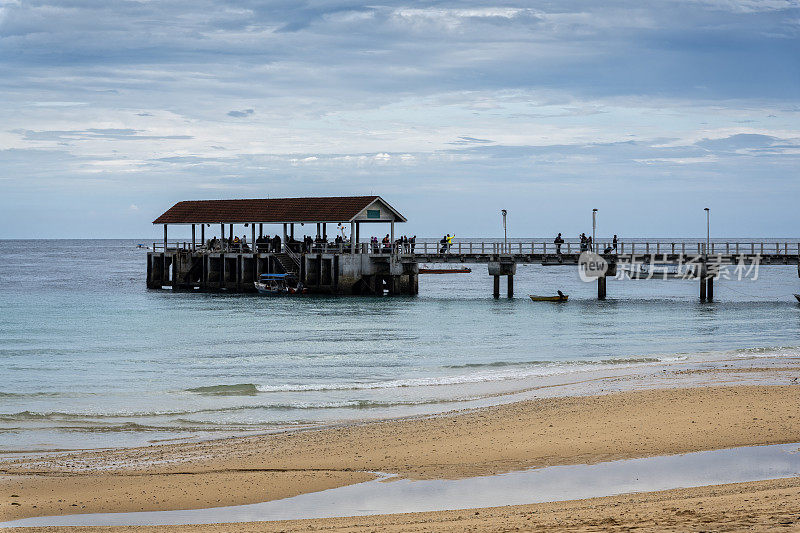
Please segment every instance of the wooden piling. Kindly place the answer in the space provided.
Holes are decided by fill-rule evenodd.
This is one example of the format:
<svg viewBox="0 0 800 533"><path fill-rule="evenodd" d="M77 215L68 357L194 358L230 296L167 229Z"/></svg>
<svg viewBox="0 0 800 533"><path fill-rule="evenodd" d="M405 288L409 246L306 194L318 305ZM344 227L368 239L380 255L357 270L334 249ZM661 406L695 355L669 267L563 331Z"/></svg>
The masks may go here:
<svg viewBox="0 0 800 533"><path fill-rule="evenodd" d="M498 275L494 275L493 278L493 297L497 299L500 295L500 276Z"/></svg>
<svg viewBox="0 0 800 533"><path fill-rule="evenodd" d="M513 298L514 294L514 276L509 274L507 277L507 298Z"/></svg>
<svg viewBox="0 0 800 533"><path fill-rule="evenodd" d="M705 273L705 269L702 270L700 277L700 301L705 303L707 295L707 281Z"/></svg>

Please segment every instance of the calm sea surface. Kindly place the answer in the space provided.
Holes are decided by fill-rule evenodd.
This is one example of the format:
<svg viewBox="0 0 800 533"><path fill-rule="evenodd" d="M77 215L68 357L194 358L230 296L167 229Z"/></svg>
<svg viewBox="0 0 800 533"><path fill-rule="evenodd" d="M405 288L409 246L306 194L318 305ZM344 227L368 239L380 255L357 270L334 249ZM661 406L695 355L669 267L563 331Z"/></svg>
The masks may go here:
<svg viewBox="0 0 800 533"><path fill-rule="evenodd" d="M421 277L419 297L323 297L273 298L250 295L200 294L145 290L145 253L131 240L0 241L0 451L134 445L180 438L201 438L380 416L391 416L451 409L471 400L535 383L537 379L584 369L631 365L651 365L683 358L781 356L800 356L800 308L791 294L800 291L797 266L762 266L757 280L716 282L714 304L698 303L698 282L670 280L609 280L607 302L596 301L596 285L580 282L576 269L521 265L515 279L516 299L493 300L486 265L474 265L472 274ZM533 303L527 294L553 294L558 288L571 296L568 304Z"/></svg>

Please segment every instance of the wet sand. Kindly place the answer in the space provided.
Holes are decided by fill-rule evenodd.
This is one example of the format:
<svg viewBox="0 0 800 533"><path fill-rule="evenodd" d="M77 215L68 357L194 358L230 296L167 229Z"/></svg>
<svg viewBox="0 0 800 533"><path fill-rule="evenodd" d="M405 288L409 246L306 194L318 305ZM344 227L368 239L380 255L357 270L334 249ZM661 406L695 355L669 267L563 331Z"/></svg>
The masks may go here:
<svg viewBox="0 0 800 533"><path fill-rule="evenodd" d="M110 532L121 533L192 533L333 531L338 532L431 532L485 531L490 532L519 531L670 531L754 531L797 530L800 526L800 478L786 479L675 490L553 503L468 510L281 522L262 522L189 526L118 527L110 528L86 527L64 527L46 528L47 532L60 533ZM41 528L19 528L26 531L45 531Z"/></svg>
<svg viewBox="0 0 800 533"><path fill-rule="evenodd" d="M367 471L393 472L412 479L456 478L499 473L531 467L593 462L741 446L800 442L800 386L719 386L622 392L597 396L538 399L429 417L421 417L199 443L170 444L130 449L84 452L0 462L0 518L4 520L43 515L199 508L254 503L363 481L372 477ZM320 520L334 528L381 523L399 529L421 527L429 520L429 526L447 531L458 512L382 517ZM528 519L523 508L501 508L468 518L456 528L492 528L506 521ZM623 500L642 519L656 511L646 503L618 497L613 507ZM523 507L547 509L555 525L571 506L562 503ZM574 520L591 521L600 510L585 511L588 501L576 504ZM788 510L798 498L794 479L783 488L789 496L780 501ZM736 501L744 509L747 491L729 493L718 502ZM760 491L763 483L741 485ZM691 489L680 494L685 495L706 489ZM603 513L610 512L605 504L598 504ZM236 524L230 530L240 530L244 525Z"/></svg>

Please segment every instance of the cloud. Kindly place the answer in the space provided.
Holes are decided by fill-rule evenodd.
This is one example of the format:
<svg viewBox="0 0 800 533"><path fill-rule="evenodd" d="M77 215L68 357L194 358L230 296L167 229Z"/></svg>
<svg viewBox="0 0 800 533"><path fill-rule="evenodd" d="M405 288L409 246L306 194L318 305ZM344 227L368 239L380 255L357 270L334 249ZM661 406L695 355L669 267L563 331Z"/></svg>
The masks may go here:
<svg viewBox="0 0 800 533"><path fill-rule="evenodd" d="M227 114L228 116L235 117L239 118L249 116L255 113L253 109L246 109L241 111L235 110L229 111Z"/></svg>
<svg viewBox="0 0 800 533"><path fill-rule="evenodd" d="M800 7L792 0L709 0L577 2L509 1L501 5L481 0L367 3L348 0L267 3L248 0L177 0L170 2L0 1L0 176L4 177L0 213L50 192L73 206L99 205L134 194L143 213L175 200L199 196L198 187L217 195L314 194L374 191L409 199L421 218L434 211L455 220L466 211L446 206L474 202L485 206L499 190L521 199L570 193L570 206L586 201L622 202L626 194L658 192L657 201L683 206L685 188L709 188L725 181L725 191L741 191L740 206L762 193L779 202L797 192L794 183L800 150L800 103L797 92ZM17 219L0 217L2 231L28 231ZM452 191L444 204L433 198L438 191ZM48 212L32 206L31 217L46 218Z"/></svg>
<svg viewBox="0 0 800 533"><path fill-rule="evenodd" d="M64 141L108 139L109 140L171 140L190 139L193 137L186 135L141 135L142 131L126 128L122 129L114 128L90 128L83 130L60 130L44 131L22 130L11 130L22 136L25 140L34 141Z"/></svg>
<svg viewBox="0 0 800 533"><path fill-rule="evenodd" d="M450 144L458 145L481 144L489 144L495 142L487 139L480 139L472 137L466 136L460 136L457 141L450 142Z"/></svg>

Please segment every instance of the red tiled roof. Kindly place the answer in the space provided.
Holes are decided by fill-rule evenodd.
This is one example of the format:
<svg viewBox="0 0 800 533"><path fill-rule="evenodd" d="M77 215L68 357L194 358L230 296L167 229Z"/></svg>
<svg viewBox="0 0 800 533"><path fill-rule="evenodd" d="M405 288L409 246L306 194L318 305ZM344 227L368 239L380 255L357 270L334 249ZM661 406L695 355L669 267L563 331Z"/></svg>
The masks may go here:
<svg viewBox="0 0 800 533"><path fill-rule="evenodd" d="M336 223L350 221L380 196L351 196L349 197L319 197L297 198L254 199L185 201L179 202L153 221L153 224L235 223L273 223L296 222L332 222ZM406 220L400 214L396 213L400 221Z"/></svg>

